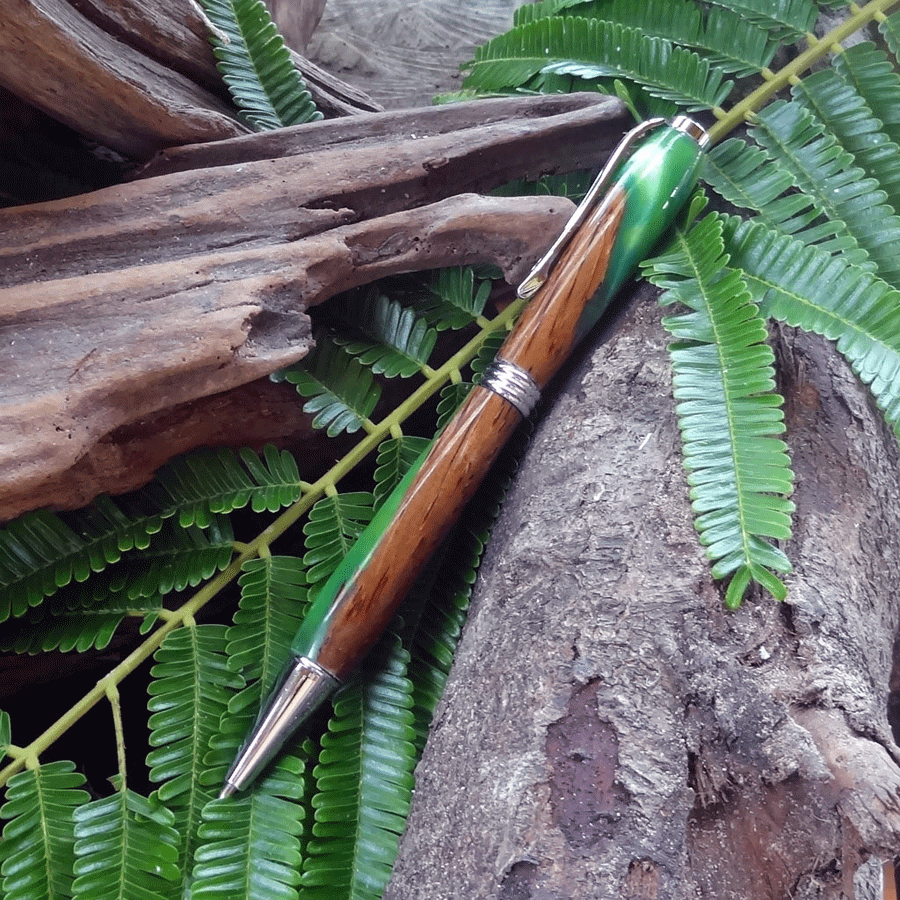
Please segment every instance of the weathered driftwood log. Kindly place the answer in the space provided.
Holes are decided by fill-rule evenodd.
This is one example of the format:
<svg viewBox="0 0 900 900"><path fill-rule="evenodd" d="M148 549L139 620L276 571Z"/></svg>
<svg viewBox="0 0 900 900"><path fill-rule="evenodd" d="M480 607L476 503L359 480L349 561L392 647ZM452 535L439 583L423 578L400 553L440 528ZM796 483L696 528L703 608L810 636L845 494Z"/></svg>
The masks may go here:
<svg viewBox="0 0 900 900"><path fill-rule="evenodd" d="M413 810L386 900L526 900L530 898L770 900L850 897L859 864L870 853L889 860L900 842L900 753L887 718L894 642L900 620L900 473L897 444L862 388L826 341L785 329L780 340L789 442L798 477L796 535L787 550L795 564L786 604L755 596L736 614L725 612L690 521L663 329L652 300L633 309L622 329L573 370L534 437L491 540L453 671L419 768Z"/></svg>
<svg viewBox="0 0 900 900"><path fill-rule="evenodd" d="M87 136L130 157L145 159L161 147L223 138L248 132L238 120L215 62L200 8L190 0L171 0L163 5L135 0L18 0L4 5L0 19L0 85ZM380 108L364 94L295 54L294 58L322 110L347 113Z"/></svg>
<svg viewBox="0 0 900 900"><path fill-rule="evenodd" d="M448 116L469 126L443 132L432 124L415 137L415 113L408 113L409 136L399 139L393 130L308 153L258 158L268 139L283 154L286 140L303 141L304 129L241 140L249 161L236 164L231 141L224 148L228 164L147 178L67 200L0 211L0 368L4 373L0 412L0 515L7 517L41 505L79 506L90 494L133 487L149 476L171 447L149 430L147 461L107 481L100 463L84 457L97 447L109 456L115 430L183 403L237 387L304 356L310 334L305 309L343 290L397 272L484 261L495 262L513 280L544 247L570 212L570 202L553 198L487 198L458 192L489 189L511 178L596 164L602 147L615 141L621 121L621 106L590 97L485 103L485 119L499 111L532 113L475 127L473 109L448 110ZM311 130L327 135L329 122Z"/></svg>

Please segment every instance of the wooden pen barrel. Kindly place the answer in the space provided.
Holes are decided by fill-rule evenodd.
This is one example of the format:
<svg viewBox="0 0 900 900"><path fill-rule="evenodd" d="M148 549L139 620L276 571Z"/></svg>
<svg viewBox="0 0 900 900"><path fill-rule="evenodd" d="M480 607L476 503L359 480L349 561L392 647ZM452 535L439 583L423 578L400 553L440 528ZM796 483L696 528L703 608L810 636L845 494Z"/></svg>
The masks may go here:
<svg viewBox="0 0 900 900"><path fill-rule="evenodd" d="M463 510L523 416L511 402L485 387L476 385L461 408L436 441L400 503L389 528L377 541L361 570L349 580L334 603L315 660L339 679L346 679L364 652L379 638L422 569ZM585 306L602 282L622 218L625 194L615 189L589 217L564 250L548 280L533 299L497 355L525 370L542 389L569 355L578 336L578 324Z"/></svg>

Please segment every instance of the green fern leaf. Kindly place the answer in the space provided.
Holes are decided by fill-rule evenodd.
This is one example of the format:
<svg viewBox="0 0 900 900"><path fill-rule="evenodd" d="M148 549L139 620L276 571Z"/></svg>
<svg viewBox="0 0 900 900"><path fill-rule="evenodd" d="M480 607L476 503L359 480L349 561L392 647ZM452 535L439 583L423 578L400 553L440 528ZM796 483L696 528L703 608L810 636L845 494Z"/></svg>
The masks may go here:
<svg viewBox="0 0 900 900"><path fill-rule="evenodd" d="M301 878L304 900L340 900L346 898L378 900L387 883L411 799L415 753L411 685L405 673L409 655L394 638L373 679L364 685L356 682L345 686L334 699L334 716L323 739L319 763L313 772L319 789L313 800L315 819Z"/></svg>
<svg viewBox="0 0 900 900"><path fill-rule="evenodd" d="M121 558L123 553L134 548L148 546L152 535L161 529L162 515L157 511L145 515L139 511L130 516L108 497L100 497L87 509L64 516L42 511L27 514L0 529L0 623L12 616L20 616L71 582L82 582Z"/></svg>
<svg viewBox="0 0 900 900"><path fill-rule="evenodd" d="M332 335L333 341L375 373L390 377L409 377L427 369L429 359L436 343L437 332L429 327L425 320L417 317L413 310L404 307L397 301L379 294L366 302L361 309L357 307L353 312L351 333L339 332ZM362 332L362 339L354 339L353 334Z"/></svg>
<svg viewBox="0 0 900 900"><path fill-rule="evenodd" d="M308 520L303 529L306 539L306 552L302 561L307 568L307 580L310 585L316 585L328 578L338 563L347 553L357 538L373 517L373 495L367 492L356 492L328 496L317 502L310 511Z"/></svg>
<svg viewBox="0 0 900 900"><path fill-rule="evenodd" d="M427 294L417 298L414 304L415 312L422 317L438 332L449 329L457 330L472 324L481 316L491 289L491 281L484 280L476 284L475 271L470 267L455 267L438 270L432 279Z"/></svg>
<svg viewBox="0 0 900 900"><path fill-rule="evenodd" d="M875 269L866 252L860 247L843 222L823 219L813 197L795 190L795 180L785 167L776 165L768 152L738 139L730 139L712 149L703 160L703 179L719 194L734 205L758 212L760 220L785 234L834 254L841 254L858 266Z"/></svg>
<svg viewBox="0 0 900 900"><path fill-rule="evenodd" d="M203 820L199 832L200 843L196 851L190 895L192 900L297 900L302 858L300 839L307 810L301 802L307 790L303 761L288 754L282 754L277 761L254 785L252 792L245 796L212 801L203 809Z"/></svg>
<svg viewBox="0 0 900 900"><path fill-rule="evenodd" d="M699 6L686 0L592 0L575 4L557 5L556 14L576 16L607 21L638 30L646 36L663 38L686 49L691 49L706 57L724 72L753 76L770 64L778 45L767 30L741 14L726 8L714 7L704 15ZM540 18L540 10L535 10L531 17Z"/></svg>
<svg viewBox="0 0 900 900"><path fill-rule="evenodd" d="M745 18L768 31L773 38L783 42L793 39L797 39L810 32L814 26L818 11L813 0L710 0L711 4L725 8Z"/></svg>
<svg viewBox="0 0 900 900"><path fill-rule="evenodd" d="M263 697L274 684L284 663L290 656L290 645L308 607L306 570L299 558L286 556L270 556L249 561L244 564L239 581L241 592L240 606L227 633L228 668L239 675L248 683L247 689L229 700L229 713L234 713L246 706L258 707Z"/></svg>
<svg viewBox="0 0 900 900"><path fill-rule="evenodd" d="M179 524L185 527L196 524L204 528L214 521L216 513L227 513L250 505L254 512L274 512L296 501L302 495L302 486L295 459L289 452L268 445L264 448L262 457L248 448L241 449L238 454L229 448L197 451L172 460L158 472L152 488L157 494L155 501L160 508L177 512Z"/></svg>
<svg viewBox="0 0 900 900"><path fill-rule="evenodd" d="M304 123L322 117L312 100L302 77L293 64L290 53L272 21L262 0L201 0L201 4L222 37L214 33L211 38L220 71L244 119L259 131Z"/></svg>
<svg viewBox="0 0 900 900"><path fill-rule="evenodd" d="M765 539L788 539L793 505L785 496L793 487L785 443L771 436L784 430L781 399L774 391L774 355L766 343L766 328L737 270L726 270L721 221L710 215L686 233L678 232L674 251L652 261L648 268L652 280L667 290L663 303L681 302L694 311L665 319L664 323L677 341L670 347L674 370L673 391L676 399L695 523L717 578L734 575L725 600L731 608L740 604L746 583L753 578L780 599L786 594L782 582L768 570L790 571L788 559Z"/></svg>
<svg viewBox="0 0 900 900"><path fill-rule="evenodd" d="M301 396L310 398L303 406L304 411L314 415L313 427L324 428L332 438L341 432L354 433L367 424L380 396L380 389L374 381L371 371L329 341L323 341L314 353L297 366L283 372L284 379L295 385Z"/></svg>
<svg viewBox="0 0 900 900"><path fill-rule="evenodd" d="M883 133L882 124L874 115L861 95L833 70L824 70L807 77L794 88L793 95L799 104L815 114L851 156L867 177L873 178L885 193L887 202L895 214L900 210L900 148Z"/></svg>
<svg viewBox="0 0 900 900"><path fill-rule="evenodd" d="M897 103L897 97L900 92L900 79L888 57L871 43L865 42L850 48L835 57L834 71L864 102L871 112L881 123L883 131L894 144L900 145L900 110ZM892 20L900 24L900 20L895 12L883 25Z"/></svg>
<svg viewBox="0 0 900 900"><path fill-rule="evenodd" d="M374 509L379 509L387 497L397 486L411 466L432 443L431 439L412 436L403 436L386 440L379 445L377 457L377 466L374 476L375 481L374 496Z"/></svg>
<svg viewBox="0 0 900 900"><path fill-rule="evenodd" d="M89 800L89 795L83 790L84 778L70 761L46 763L35 770L27 770L12 777L7 784L6 801L0 810L0 817L7 820L0 843L0 870L3 900L61 900L72 897L74 853L74 811Z"/></svg>
<svg viewBox="0 0 900 900"><path fill-rule="evenodd" d="M900 438L900 293L870 274L816 249L774 234L758 223L729 219L724 227L733 265L741 268L746 283L763 314L822 335L834 341L862 382L868 384L887 421Z"/></svg>
<svg viewBox="0 0 900 900"><path fill-rule="evenodd" d="M133 572L122 590L129 600L135 601L144 598L151 598L197 586L228 566L234 553L234 536L230 520L226 516L216 515L205 529L192 526L185 528L166 528L148 550L135 555L133 562Z"/></svg>
<svg viewBox="0 0 900 900"><path fill-rule="evenodd" d="M638 31L612 23L579 18L556 17L541 19L515 28L476 50L474 60L466 65L470 72L463 85L486 91L507 91L521 87L541 72L576 75L582 78L596 79L611 89L613 79L624 78L643 86L652 96L677 103L689 110L720 106L731 90L731 82L723 82L721 72L711 68L707 61L664 40L645 36Z"/></svg>
<svg viewBox="0 0 900 900"><path fill-rule="evenodd" d="M752 129L753 137L769 150L776 162L790 171L800 189L814 200L814 205L825 219L842 223L859 246L866 251L876 265L878 273L891 284L900 283L900 261L892 250L900 240L900 220L885 203L885 195L872 179L867 179L852 158L811 114L794 102L779 101L771 104L757 116L758 126Z"/></svg>
<svg viewBox="0 0 900 900"><path fill-rule="evenodd" d="M437 410L437 429L443 428L447 424L464 401L473 387L472 382L451 382L444 386L440 392Z"/></svg>
<svg viewBox="0 0 900 900"><path fill-rule="evenodd" d="M179 836L173 825L174 817L164 807L129 790L122 790L109 797L81 805L75 812L75 852L73 900L96 900L100 897L119 900L170 900L174 895L173 885L180 880L177 849Z"/></svg>
<svg viewBox="0 0 900 900"><path fill-rule="evenodd" d="M126 612L92 614L83 612L75 615L53 616L35 623L28 618L12 620L0 633L0 651L33 654L55 650L68 653L73 650L82 653L92 649L102 650L108 646L115 632L126 616Z"/></svg>
<svg viewBox="0 0 900 900"><path fill-rule="evenodd" d="M203 775L206 770L205 758L229 699L244 686L243 678L229 671L226 653L226 627L217 625L190 625L168 634L155 656L156 663L151 670L153 680L149 686L150 744L153 748L147 756L150 780L160 785L155 794L175 815L175 825L181 836L178 857L182 864L193 857L202 807L217 794L217 786L206 785Z"/></svg>

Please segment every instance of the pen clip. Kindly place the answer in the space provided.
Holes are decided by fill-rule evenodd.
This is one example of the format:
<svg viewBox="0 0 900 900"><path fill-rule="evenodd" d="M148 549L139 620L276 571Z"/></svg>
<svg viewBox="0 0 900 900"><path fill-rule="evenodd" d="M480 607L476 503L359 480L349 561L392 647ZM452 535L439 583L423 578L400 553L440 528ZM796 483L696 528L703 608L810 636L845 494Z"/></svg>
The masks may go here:
<svg viewBox="0 0 900 900"><path fill-rule="evenodd" d="M666 123L665 118L651 118L637 125L625 134L555 241L533 267L517 289L517 296L524 299L530 299L546 281L553 266L568 243L594 208L602 199L612 180L612 175L619 165L632 151L635 143L652 130Z"/></svg>

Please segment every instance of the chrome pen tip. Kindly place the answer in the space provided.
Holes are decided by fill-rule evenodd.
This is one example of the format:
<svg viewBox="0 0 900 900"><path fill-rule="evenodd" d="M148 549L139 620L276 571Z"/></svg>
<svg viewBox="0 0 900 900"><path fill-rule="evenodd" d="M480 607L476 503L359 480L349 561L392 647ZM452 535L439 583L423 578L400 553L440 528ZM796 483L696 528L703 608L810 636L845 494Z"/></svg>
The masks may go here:
<svg viewBox="0 0 900 900"><path fill-rule="evenodd" d="M238 790L237 786L231 783L226 781L218 796L218 799L225 799L233 795Z"/></svg>

